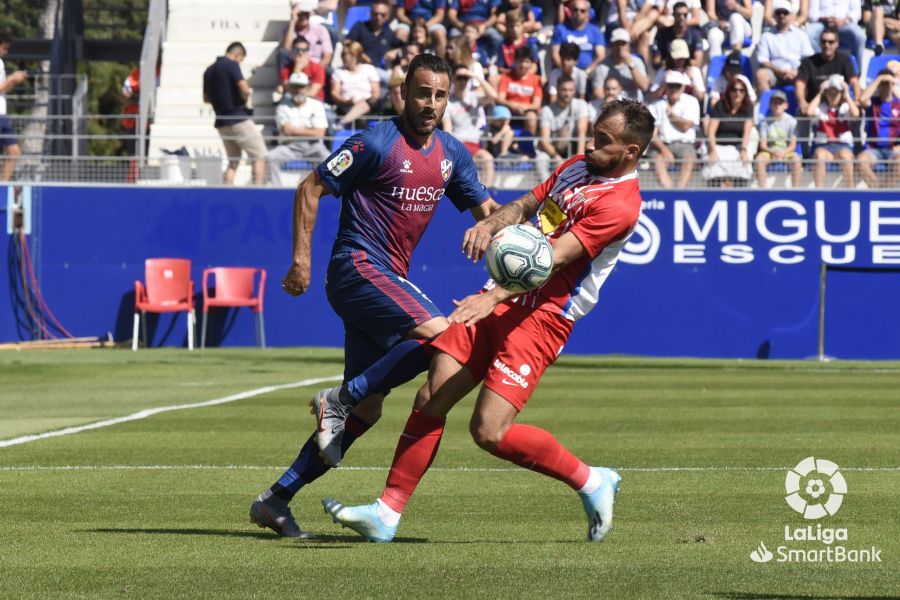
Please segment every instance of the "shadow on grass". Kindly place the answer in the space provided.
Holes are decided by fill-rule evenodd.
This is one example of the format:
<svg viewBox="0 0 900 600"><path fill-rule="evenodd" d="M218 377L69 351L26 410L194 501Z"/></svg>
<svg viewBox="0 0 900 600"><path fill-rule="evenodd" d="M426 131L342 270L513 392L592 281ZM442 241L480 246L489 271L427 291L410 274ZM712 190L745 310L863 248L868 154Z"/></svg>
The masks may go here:
<svg viewBox="0 0 900 600"><path fill-rule="evenodd" d="M861 600L899 600L900 596L893 595L863 596L800 594L768 594L737 592L714 592L714 596L731 600L844 600L848 599Z"/></svg>
<svg viewBox="0 0 900 600"><path fill-rule="evenodd" d="M173 528L169 529L157 528L97 528L83 531L91 533L128 534L146 534L229 537L276 540L285 539L268 532L240 531L223 529ZM297 548L311 548L315 547L334 548L336 543L369 543L359 535L329 535L317 535L313 538L307 539L295 539L300 544ZM394 544L428 543L429 539L421 538L399 537L394 540Z"/></svg>

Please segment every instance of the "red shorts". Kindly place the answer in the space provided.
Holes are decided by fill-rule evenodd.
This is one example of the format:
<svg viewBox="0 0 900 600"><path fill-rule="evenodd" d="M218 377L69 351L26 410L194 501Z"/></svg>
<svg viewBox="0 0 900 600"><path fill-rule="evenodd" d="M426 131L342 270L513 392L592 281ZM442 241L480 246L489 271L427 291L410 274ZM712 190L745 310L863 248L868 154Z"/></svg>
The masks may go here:
<svg viewBox="0 0 900 600"><path fill-rule="evenodd" d="M526 308L516 304L501 304L487 317L470 328L455 322L433 342L433 346L449 355L466 367L477 381L484 380L484 385L508 401L520 411L529 399L546 368L555 361L565 345L572 330L573 322L551 312Z"/></svg>
<svg viewBox="0 0 900 600"><path fill-rule="evenodd" d="M481 149L480 144L475 142L465 142L464 145L469 151L471 156L474 157Z"/></svg>

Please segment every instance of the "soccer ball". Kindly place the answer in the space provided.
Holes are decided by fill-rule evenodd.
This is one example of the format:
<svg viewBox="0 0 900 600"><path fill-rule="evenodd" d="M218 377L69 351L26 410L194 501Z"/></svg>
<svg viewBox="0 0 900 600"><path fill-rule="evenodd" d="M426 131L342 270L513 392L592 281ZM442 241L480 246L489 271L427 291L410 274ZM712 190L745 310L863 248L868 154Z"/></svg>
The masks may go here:
<svg viewBox="0 0 900 600"><path fill-rule="evenodd" d="M534 227L524 224L517 224L505 227L494 235L486 254L486 264L492 279L500 286L509 291L520 292L531 290L541 286L550 276L553 266L553 255L552 248L546 237Z"/></svg>

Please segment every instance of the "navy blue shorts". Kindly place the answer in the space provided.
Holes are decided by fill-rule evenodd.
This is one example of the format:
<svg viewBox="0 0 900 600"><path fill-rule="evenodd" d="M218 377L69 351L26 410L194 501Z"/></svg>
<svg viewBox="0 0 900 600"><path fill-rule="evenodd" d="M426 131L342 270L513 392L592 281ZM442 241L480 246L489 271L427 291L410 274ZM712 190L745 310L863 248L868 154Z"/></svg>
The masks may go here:
<svg viewBox="0 0 900 600"><path fill-rule="evenodd" d="M4 148L8 146L17 144L16 134L12 126L11 121L7 115L0 115L0 147Z"/></svg>
<svg viewBox="0 0 900 600"><path fill-rule="evenodd" d="M431 319L444 315L421 290L380 263L372 261L364 251L336 253L331 259L327 270L326 291L329 302L336 313L343 321L345 330L345 381L353 378L384 355L386 351L403 339L411 329Z"/></svg>

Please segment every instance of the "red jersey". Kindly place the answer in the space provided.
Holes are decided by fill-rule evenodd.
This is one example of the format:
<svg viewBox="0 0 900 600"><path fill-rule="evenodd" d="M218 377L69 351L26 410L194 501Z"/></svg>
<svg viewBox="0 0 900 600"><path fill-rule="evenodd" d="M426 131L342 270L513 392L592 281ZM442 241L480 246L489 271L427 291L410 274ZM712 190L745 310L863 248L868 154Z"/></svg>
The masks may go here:
<svg viewBox="0 0 900 600"><path fill-rule="evenodd" d="M542 99L543 92L539 77L535 73L530 73L519 79L513 77L511 72L502 75L497 91L501 93L506 92L506 100L520 103L531 104L534 98Z"/></svg>

